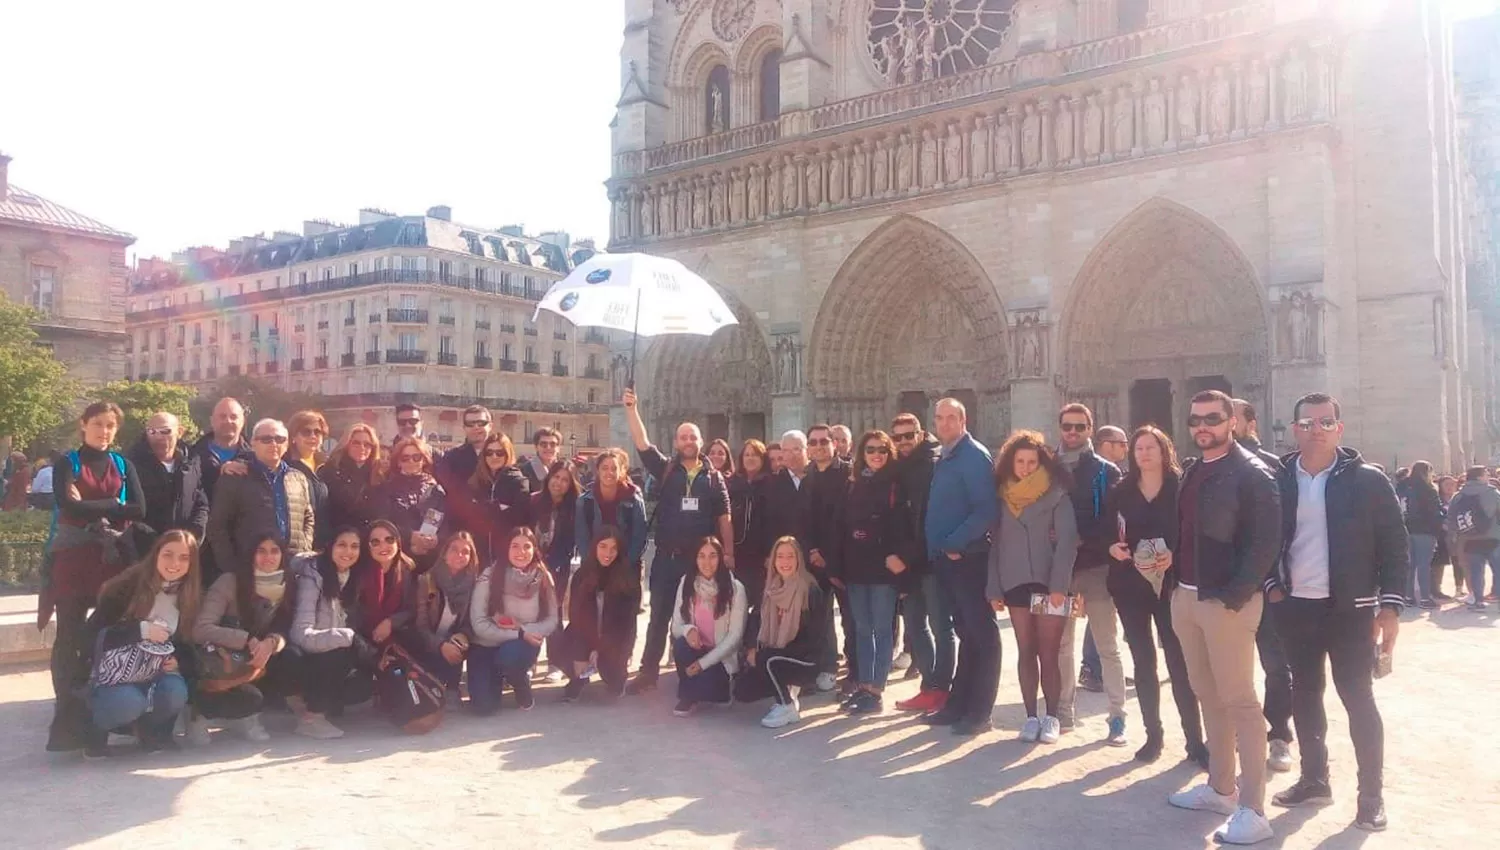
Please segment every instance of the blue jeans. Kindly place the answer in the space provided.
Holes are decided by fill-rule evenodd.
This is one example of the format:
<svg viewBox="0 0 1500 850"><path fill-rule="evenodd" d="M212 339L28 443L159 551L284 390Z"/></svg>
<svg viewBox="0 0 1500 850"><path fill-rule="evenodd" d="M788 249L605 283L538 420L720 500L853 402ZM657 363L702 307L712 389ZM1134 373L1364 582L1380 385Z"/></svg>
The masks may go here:
<svg viewBox="0 0 1500 850"><path fill-rule="evenodd" d="M518 681L522 682L520 690L529 685L529 668L534 665L539 654L539 647L533 646L525 640L509 640L496 647L490 647L472 644L467 659L471 708L479 714L490 714L499 709L501 693L505 678L510 678L514 689Z"/></svg>
<svg viewBox="0 0 1500 850"><path fill-rule="evenodd" d="M909 593L903 600L903 619L917 668L922 675L921 689L947 691L951 685L954 672L956 645L953 619L938 588L936 572L929 572L922 580L919 588Z"/></svg>
<svg viewBox="0 0 1500 850"><path fill-rule="evenodd" d="M1102 664L1097 646L1094 640L1092 628L1086 631L1082 654L1082 667L1081 672L1087 672L1092 678L1102 678Z"/></svg>
<svg viewBox="0 0 1500 850"><path fill-rule="evenodd" d="M731 677L722 662L704 668L695 676L688 676L687 668L709 652L710 648L694 650L685 638L678 637L673 640L673 655L678 671L678 700L693 703L704 702L716 704L729 703L731 696Z"/></svg>
<svg viewBox="0 0 1500 850"><path fill-rule="evenodd" d="M849 583L847 590L853 612L856 639L857 679L860 684L883 689L890 674L894 641L893 622L897 599L897 589L894 585Z"/></svg>
<svg viewBox="0 0 1500 850"><path fill-rule="evenodd" d="M1467 576L1469 588L1477 604L1483 604L1486 591L1485 570L1487 564L1496 581L1500 584L1500 565L1496 565L1500 558L1500 544L1495 544L1486 549L1474 551L1466 551Z"/></svg>
<svg viewBox="0 0 1500 850"><path fill-rule="evenodd" d="M153 684L125 684L93 688L91 696L93 723L98 730L107 731L132 724L139 720L149 723L157 733L171 728L177 715L188 702L188 688L183 677L175 672L161 675Z"/></svg>
<svg viewBox="0 0 1500 850"><path fill-rule="evenodd" d="M1412 566L1412 582L1408 589L1408 596L1419 601L1430 601L1432 597L1431 579L1432 575L1431 565L1438 541L1434 535L1420 534L1409 534L1410 562Z"/></svg>

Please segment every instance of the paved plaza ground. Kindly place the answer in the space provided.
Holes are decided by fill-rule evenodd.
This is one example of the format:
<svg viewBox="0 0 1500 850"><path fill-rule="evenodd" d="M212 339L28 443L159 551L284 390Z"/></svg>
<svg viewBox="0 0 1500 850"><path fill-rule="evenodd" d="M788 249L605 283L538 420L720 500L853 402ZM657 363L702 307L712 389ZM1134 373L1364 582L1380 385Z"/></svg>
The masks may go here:
<svg viewBox="0 0 1500 850"><path fill-rule="evenodd" d="M828 698L807 699L804 723L775 733L757 726L765 704L704 711L687 721L671 716L673 676L664 676L662 691L609 706L593 701L561 706L556 688L540 690L535 711L512 710L483 721L458 713L428 738L403 738L367 712L356 712L342 741L316 742L288 735L289 716L269 716L273 742L257 746L221 732L211 747L151 758L131 753L104 764L42 753L51 697L47 673L38 669L0 674L0 846L25 850L69 847L192 848L525 847L570 848L592 843L670 848L791 848L882 847L1167 850L1213 846L1208 837L1221 818L1169 808L1165 795L1202 778L1183 762L1175 715L1167 718L1168 752L1157 765L1137 765L1130 758L1142 730L1132 715L1130 749L1103 746L1103 695L1080 693L1084 725L1053 748L1014 741L1021 716L1012 666L1014 645L1008 633L996 731L973 740L926 728L902 713L855 721L838 715ZM1341 708L1329 692L1335 806L1322 810L1271 811L1279 848L1463 850L1500 847L1495 829L1500 805L1500 680L1494 675L1500 616L1450 607L1431 616L1407 615L1393 676L1376 684L1387 730L1387 802L1393 828L1380 836L1354 831L1354 761ZM914 682L891 686L896 698L914 692ZM1272 791L1287 787L1294 777L1273 775Z"/></svg>

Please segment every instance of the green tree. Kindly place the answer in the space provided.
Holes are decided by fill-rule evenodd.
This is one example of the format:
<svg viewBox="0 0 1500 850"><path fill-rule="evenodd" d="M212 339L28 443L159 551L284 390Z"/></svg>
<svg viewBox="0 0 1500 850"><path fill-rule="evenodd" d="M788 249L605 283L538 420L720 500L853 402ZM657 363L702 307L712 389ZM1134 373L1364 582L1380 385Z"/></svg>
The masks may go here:
<svg viewBox="0 0 1500 850"><path fill-rule="evenodd" d="M43 317L28 307L0 296L0 436L11 437L15 446L26 446L36 437L62 424L70 409L65 401L76 397L77 385L68 377L66 365L55 358L49 350L37 344L38 336L32 325Z"/></svg>
<svg viewBox="0 0 1500 850"><path fill-rule="evenodd" d="M176 414L184 426L184 441L196 437L198 430L192 419L191 403L196 399L196 393L191 387L156 381L116 381L104 385L90 395L90 401L109 401L121 406L124 416L115 444L126 449L139 439L149 418L158 411Z"/></svg>
<svg viewBox="0 0 1500 850"><path fill-rule="evenodd" d="M201 394L190 403L192 418L204 432L209 432L212 409L221 398L234 397L246 408L245 420L247 433L257 419L272 418L285 422L296 412L309 409L320 410L324 405L323 396L301 392L289 392L247 375L225 376L212 389Z"/></svg>

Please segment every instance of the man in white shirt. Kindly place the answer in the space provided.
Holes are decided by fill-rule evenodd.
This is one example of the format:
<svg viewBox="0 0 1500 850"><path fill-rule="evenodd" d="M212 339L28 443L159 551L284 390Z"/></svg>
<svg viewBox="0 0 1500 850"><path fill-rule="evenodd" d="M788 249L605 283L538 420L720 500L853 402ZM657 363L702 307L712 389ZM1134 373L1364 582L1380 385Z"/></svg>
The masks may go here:
<svg viewBox="0 0 1500 850"><path fill-rule="evenodd" d="M1300 451L1289 455L1278 479L1287 533L1281 564L1264 585L1291 666L1293 715L1300 740L1301 776L1294 786L1273 796L1274 803L1285 808L1331 802L1326 741L1325 664L1331 663L1335 688L1347 712L1358 768L1357 829L1381 831L1388 825L1382 801L1383 723L1374 699L1372 683L1377 647L1371 635L1380 635L1378 652L1387 657L1394 649L1410 568L1405 522L1395 493L1386 476L1340 442L1343 430L1338 402L1324 393L1305 395L1294 407L1294 432Z"/></svg>

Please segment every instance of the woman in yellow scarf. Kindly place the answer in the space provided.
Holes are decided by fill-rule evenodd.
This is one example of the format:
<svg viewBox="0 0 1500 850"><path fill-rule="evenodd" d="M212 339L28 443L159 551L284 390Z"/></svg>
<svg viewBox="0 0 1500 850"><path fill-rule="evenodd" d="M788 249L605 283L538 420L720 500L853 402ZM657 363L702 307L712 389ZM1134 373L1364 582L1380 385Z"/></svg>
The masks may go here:
<svg viewBox="0 0 1500 850"><path fill-rule="evenodd" d="M1061 731L1055 712L1060 700L1061 676L1058 657L1067 617L1065 606L1079 540L1065 470L1038 432L1023 431L1013 434L1003 446L994 472L1002 507L992 532L988 594L997 611L1008 608L1018 647L1018 672L1022 698L1028 717L1019 736L1025 742L1056 743ZM1037 691L1039 683L1047 706L1046 716L1038 718Z"/></svg>

